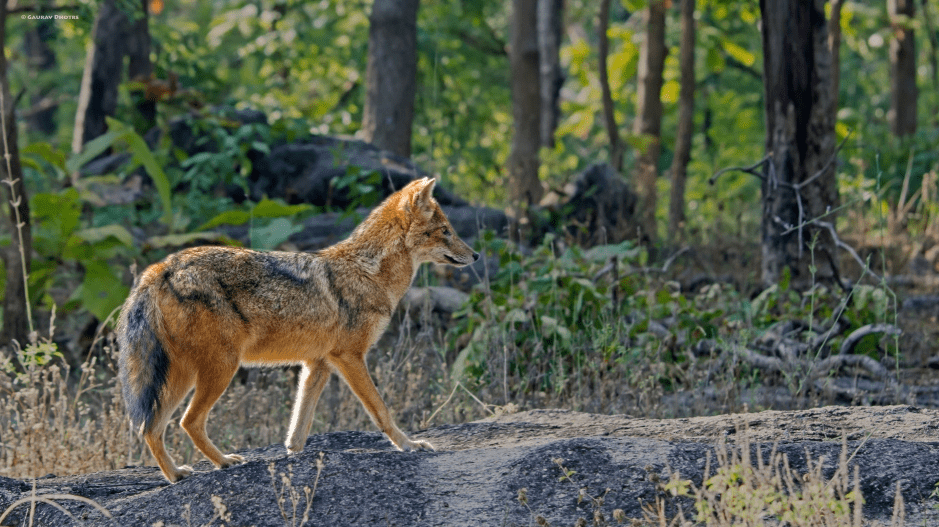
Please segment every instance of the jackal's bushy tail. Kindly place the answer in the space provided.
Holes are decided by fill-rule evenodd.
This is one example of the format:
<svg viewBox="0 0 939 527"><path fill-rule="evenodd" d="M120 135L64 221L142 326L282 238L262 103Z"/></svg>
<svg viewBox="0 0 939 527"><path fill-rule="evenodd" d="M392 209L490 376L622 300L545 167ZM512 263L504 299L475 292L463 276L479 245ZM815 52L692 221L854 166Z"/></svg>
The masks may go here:
<svg viewBox="0 0 939 527"><path fill-rule="evenodd" d="M169 367L169 358L155 332L156 316L156 307L150 293L145 289L139 288L124 305L118 326L118 342L120 347L119 366L123 394L128 413L134 426L143 425L142 431L148 431L160 406L160 394L165 383Z"/></svg>

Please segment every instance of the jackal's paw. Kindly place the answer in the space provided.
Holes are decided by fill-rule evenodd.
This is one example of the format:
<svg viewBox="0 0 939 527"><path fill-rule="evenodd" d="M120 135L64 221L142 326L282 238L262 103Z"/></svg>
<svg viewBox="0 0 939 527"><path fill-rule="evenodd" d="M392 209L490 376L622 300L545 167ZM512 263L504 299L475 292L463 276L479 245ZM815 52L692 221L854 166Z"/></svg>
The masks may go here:
<svg viewBox="0 0 939 527"><path fill-rule="evenodd" d="M428 442L423 440L405 440L398 445L399 449L406 452L411 451L435 451L434 447Z"/></svg>
<svg viewBox="0 0 939 527"><path fill-rule="evenodd" d="M218 468L226 468L238 464L242 463L246 460L243 456L235 454L230 454L223 456L222 461Z"/></svg>
<svg viewBox="0 0 939 527"><path fill-rule="evenodd" d="M294 455L299 453L303 451L304 447L302 444L298 445L293 444L288 441L285 445L288 455Z"/></svg>
<svg viewBox="0 0 939 527"><path fill-rule="evenodd" d="M177 467L169 474L164 474L171 483L175 483L193 474L194 471L192 467L188 465L184 465Z"/></svg>

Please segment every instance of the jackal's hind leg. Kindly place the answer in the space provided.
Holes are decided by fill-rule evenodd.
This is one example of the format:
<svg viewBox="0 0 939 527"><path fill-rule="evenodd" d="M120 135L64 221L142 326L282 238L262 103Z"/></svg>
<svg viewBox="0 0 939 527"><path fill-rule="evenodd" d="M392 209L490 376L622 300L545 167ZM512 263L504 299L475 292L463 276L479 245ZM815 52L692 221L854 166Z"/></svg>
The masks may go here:
<svg viewBox="0 0 939 527"><path fill-rule="evenodd" d="M218 468L224 468L244 461L244 457L236 454L225 455L213 444L206 434L206 424L209 412L227 387L237 370L237 364L223 371L220 365L219 369L208 374L197 374L195 393L181 421L181 425L190 437L197 448Z"/></svg>
<svg viewBox="0 0 939 527"><path fill-rule="evenodd" d="M192 377L186 378L175 372L171 372L170 381L171 389L166 389L150 428L144 431L144 439L162 472L170 483L174 483L192 474L194 469L187 465L177 466L166 450L164 440L165 429L172 415L183 399L190 392L192 385Z"/></svg>

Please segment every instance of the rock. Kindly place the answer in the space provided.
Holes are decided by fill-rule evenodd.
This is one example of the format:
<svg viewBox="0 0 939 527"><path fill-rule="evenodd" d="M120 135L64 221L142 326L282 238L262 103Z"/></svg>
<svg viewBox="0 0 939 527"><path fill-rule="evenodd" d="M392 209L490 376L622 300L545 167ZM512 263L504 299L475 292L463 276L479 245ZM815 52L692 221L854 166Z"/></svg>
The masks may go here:
<svg viewBox="0 0 939 527"><path fill-rule="evenodd" d="M582 244L591 245L606 243L614 243L628 239L635 239L637 235L636 210L638 199L622 176L606 163L598 163L589 167L576 177L570 197L562 208L571 210L571 224L568 228L571 235Z"/></svg>
<svg viewBox="0 0 939 527"><path fill-rule="evenodd" d="M371 209L357 208L353 214L333 213L322 213L306 219L301 230L291 235L288 240L293 250L308 251L316 250L333 244L345 238L369 213ZM489 229L501 234L505 231L507 223L506 215L500 211L486 207L477 207L471 206L453 207L443 206L442 209L447 216L458 235L469 243L476 239L482 229ZM248 224L234 226L224 226L214 229L248 246Z"/></svg>
<svg viewBox="0 0 939 527"><path fill-rule="evenodd" d="M410 309L418 310L422 309L425 305L429 306L431 310L449 314L457 311L469 300L469 295L461 291L449 287L433 286L427 287L412 287L406 292L405 296L402 300L402 305Z"/></svg>
<svg viewBox="0 0 939 527"><path fill-rule="evenodd" d="M356 169L363 175L375 171L381 176L377 188L379 199L386 197L415 179L427 175L408 159L387 152L365 142L349 139L324 136L313 136L303 141L272 146L270 153L257 161L249 178L250 195L255 201L265 196L282 198L291 203L308 203L313 205L345 208L353 204L353 196L345 189L331 188L331 180L343 176ZM441 205L466 206L467 202L438 185L434 190L434 196Z"/></svg>
<svg viewBox="0 0 939 527"><path fill-rule="evenodd" d="M552 525L572 525L581 517L591 520L598 509L609 521L615 509L623 509L627 518L641 518L641 501L651 502L656 494L654 480L667 480L671 469L700 486L706 457L720 438L739 444L746 433L752 450L759 449L766 460L775 443L798 474L807 473L806 452L816 464L823 456L823 476L831 479L846 434L851 467L859 465L865 518L890 522L898 481L905 501L906 525L934 524L939 517L930 494L939 478L939 411L905 407L827 407L802 411L776 411L670 420L633 419L626 416L606 416L556 410L538 410L506 415L466 424L441 426L414 434L435 444L437 452L400 453L378 432L336 432L310 437L302 454L287 457L282 444L243 452L247 463L216 471L206 461L196 465L196 474L174 485L167 484L156 467L130 467L113 471L36 480L37 494L66 493L93 499L114 516L109 520L82 502L57 498L57 502L89 526L205 525L216 520L222 507L226 525L280 526L286 522L277 506L275 488L281 489L281 474L293 473L289 484L299 491L298 519L306 506L303 487L316 488L310 507L310 525L352 526L367 525L429 526L474 525L528 526L540 514ZM0 477L0 511L30 494L32 483ZM38 504L35 525L71 525L71 520L50 505ZM5 521L7 525L23 525L29 508L20 504ZM527 508L516 499L521 488L527 489ZM293 516L290 498L284 498L288 525ZM602 506L589 499L605 493ZM276 475L273 482L268 468L273 462ZM317 460L322 453L323 469L317 469ZM582 488L588 499L577 500ZM686 499L683 510L693 510Z"/></svg>

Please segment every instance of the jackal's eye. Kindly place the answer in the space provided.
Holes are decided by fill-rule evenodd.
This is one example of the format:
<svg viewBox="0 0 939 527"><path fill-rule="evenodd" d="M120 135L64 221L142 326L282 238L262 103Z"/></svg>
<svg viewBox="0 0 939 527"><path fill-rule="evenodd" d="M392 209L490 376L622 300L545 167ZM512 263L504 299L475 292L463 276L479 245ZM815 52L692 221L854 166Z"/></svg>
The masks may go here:
<svg viewBox="0 0 939 527"><path fill-rule="evenodd" d="M444 228L442 232L443 235L446 236L450 236L450 231L448 228Z"/></svg>

